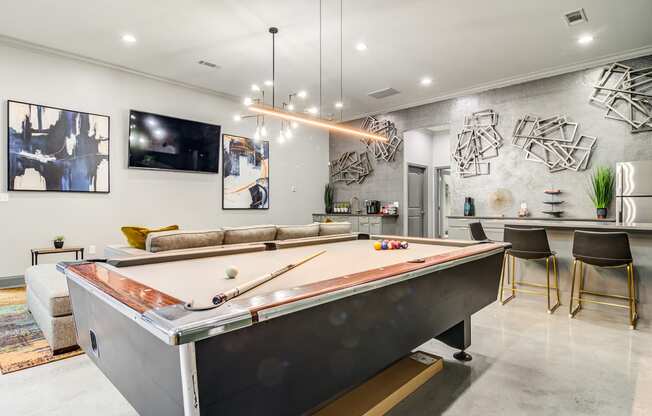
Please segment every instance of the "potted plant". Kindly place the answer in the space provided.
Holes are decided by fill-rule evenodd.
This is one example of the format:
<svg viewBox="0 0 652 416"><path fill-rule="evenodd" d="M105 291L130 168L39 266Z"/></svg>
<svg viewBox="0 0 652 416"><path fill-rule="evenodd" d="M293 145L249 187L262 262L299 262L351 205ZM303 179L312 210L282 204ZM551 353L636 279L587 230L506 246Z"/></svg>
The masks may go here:
<svg viewBox="0 0 652 416"><path fill-rule="evenodd" d="M598 166L591 175L590 180L590 190L589 195L597 211L597 216L599 219L603 219L607 218L608 208L613 198L614 193L615 175L613 168L606 166Z"/></svg>
<svg viewBox="0 0 652 416"><path fill-rule="evenodd" d="M60 235L55 237L53 241L54 242L54 246L56 249L60 249L63 248L64 244L64 236Z"/></svg>
<svg viewBox="0 0 652 416"><path fill-rule="evenodd" d="M325 185L324 195L325 211L327 214L331 214L333 212L334 196L334 189L333 184L329 183Z"/></svg>

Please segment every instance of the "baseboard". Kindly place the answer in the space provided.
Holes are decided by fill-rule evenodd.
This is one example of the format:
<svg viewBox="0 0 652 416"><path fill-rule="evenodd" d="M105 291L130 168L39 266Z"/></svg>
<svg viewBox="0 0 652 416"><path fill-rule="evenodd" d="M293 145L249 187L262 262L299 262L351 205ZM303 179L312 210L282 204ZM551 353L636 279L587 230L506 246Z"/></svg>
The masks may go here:
<svg viewBox="0 0 652 416"><path fill-rule="evenodd" d="M0 277L0 289L9 288L20 287L25 286L25 283L24 276L20 275L16 275L18 276L10 276Z"/></svg>

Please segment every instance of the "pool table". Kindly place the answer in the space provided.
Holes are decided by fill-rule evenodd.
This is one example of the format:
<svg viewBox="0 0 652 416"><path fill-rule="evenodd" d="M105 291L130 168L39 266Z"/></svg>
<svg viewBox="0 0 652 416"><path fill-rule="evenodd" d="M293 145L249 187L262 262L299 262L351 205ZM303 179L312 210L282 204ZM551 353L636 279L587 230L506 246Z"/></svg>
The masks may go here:
<svg viewBox="0 0 652 416"><path fill-rule="evenodd" d="M354 234L206 248L119 259L63 263L59 265L67 277L79 345L141 415L196 415L303 414L313 410L395 362L421 344L434 337L463 352L470 344L470 316L495 300L504 253L509 244L396 237L409 242L408 249L374 251L373 241L393 237ZM214 297L238 285L324 250L323 254L213 309L193 311L186 307L191 301L194 307L210 306ZM225 279L225 268L235 265L240 271L235 279Z"/></svg>

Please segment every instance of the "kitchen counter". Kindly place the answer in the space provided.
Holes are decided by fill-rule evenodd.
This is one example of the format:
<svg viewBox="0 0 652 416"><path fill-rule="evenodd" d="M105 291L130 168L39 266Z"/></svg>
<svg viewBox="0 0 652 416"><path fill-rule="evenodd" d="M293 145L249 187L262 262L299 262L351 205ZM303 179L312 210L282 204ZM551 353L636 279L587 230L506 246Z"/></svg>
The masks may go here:
<svg viewBox="0 0 652 416"><path fill-rule="evenodd" d="M314 213L311 215L316 216L314 215L321 216L356 216L377 217L387 217L394 218L398 217L398 214L378 214L356 213L333 213L329 214L323 213Z"/></svg>
<svg viewBox="0 0 652 416"><path fill-rule="evenodd" d="M509 220L505 222L505 226L516 226L537 227L546 228L569 229L575 229L595 231L615 231L638 232L652 232L652 223L643 223L621 224L613 222L595 222L573 221L536 221L517 221Z"/></svg>
<svg viewBox="0 0 652 416"><path fill-rule="evenodd" d="M314 213L312 216L314 222L324 222L327 218L336 222L347 222L351 223L352 231L371 234L376 234L397 235L400 228L398 226L398 215L374 214L361 214L335 213L331 214L319 213Z"/></svg>
<svg viewBox="0 0 652 416"><path fill-rule="evenodd" d="M485 220L502 220L537 221L563 221L588 222L611 223L615 222L615 218L600 219L594 218L582 218L562 217L558 218L554 217L521 217L513 216L515 217L503 216L449 216L446 218L453 219Z"/></svg>

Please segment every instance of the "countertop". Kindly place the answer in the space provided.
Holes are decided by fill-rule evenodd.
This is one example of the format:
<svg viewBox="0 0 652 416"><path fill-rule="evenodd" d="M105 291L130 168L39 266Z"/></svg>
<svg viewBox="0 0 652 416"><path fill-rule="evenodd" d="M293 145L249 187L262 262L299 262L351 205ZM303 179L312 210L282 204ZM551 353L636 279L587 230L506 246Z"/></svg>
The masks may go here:
<svg viewBox="0 0 652 416"><path fill-rule="evenodd" d="M554 220L538 221L510 221L512 220L504 222L506 226L534 226L544 228L569 229L577 229L603 231L615 231L638 232L652 232L652 223L641 223L619 224L612 222L601 222L595 221L591 222L585 221L558 221Z"/></svg>
<svg viewBox="0 0 652 416"><path fill-rule="evenodd" d="M512 221L510 220L526 221L558 222L583 222L606 223L615 223L615 218L600 219L594 218L582 218L562 217L558 218L552 217L519 217L497 216L454 216L447 216L447 218L454 219L499 220Z"/></svg>
<svg viewBox="0 0 652 416"><path fill-rule="evenodd" d="M358 216L379 217L383 217L394 218L398 217L398 214L391 215L387 214L374 214L358 213L360 214L352 213L333 213L329 214L323 213L314 213L311 215L330 216Z"/></svg>

